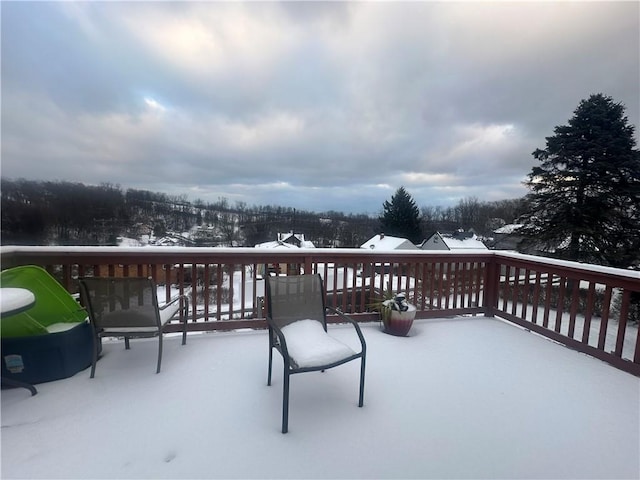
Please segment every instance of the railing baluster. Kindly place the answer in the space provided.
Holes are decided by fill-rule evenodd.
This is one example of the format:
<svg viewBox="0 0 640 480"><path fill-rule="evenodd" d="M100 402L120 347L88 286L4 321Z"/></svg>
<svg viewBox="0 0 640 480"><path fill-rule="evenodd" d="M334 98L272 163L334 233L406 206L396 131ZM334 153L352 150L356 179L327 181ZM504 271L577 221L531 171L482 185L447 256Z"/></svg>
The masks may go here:
<svg viewBox="0 0 640 480"><path fill-rule="evenodd" d="M512 292L511 296L511 300L512 304L511 311L512 315L516 315L516 310L517 310L519 290L520 276L520 268L516 266L514 273L514 279Z"/></svg>
<svg viewBox="0 0 640 480"><path fill-rule="evenodd" d="M426 284L427 280L427 264L424 263L420 264L416 264L416 280L420 285L419 294L416 288L416 295L419 297L414 300L417 310L426 310L427 308L426 296L427 286Z"/></svg>
<svg viewBox="0 0 640 480"><path fill-rule="evenodd" d="M468 262L463 263L464 268L463 283L463 296L462 307L469 307L473 305L473 283L472 279L473 273L473 264Z"/></svg>
<svg viewBox="0 0 640 480"><path fill-rule="evenodd" d="M345 264L341 267L342 275L342 311L347 311L348 299L347 268L347 264ZM336 282L335 280L334 284L337 284L338 277L335 277ZM338 273L336 270L336 276Z"/></svg>
<svg viewBox="0 0 640 480"><path fill-rule="evenodd" d="M583 332L582 337L582 342L589 345L590 332L591 326L591 322L593 314L595 298L595 282L589 282L586 305L586 310L584 314Z"/></svg>
<svg viewBox="0 0 640 480"><path fill-rule="evenodd" d="M575 279L570 281L574 284L573 285L571 296L570 317L568 331L567 335L571 338L574 338L576 320L579 302L580 298L579 293L579 287L580 281Z"/></svg>
<svg viewBox="0 0 640 480"><path fill-rule="evenodd" d="M245 310L246 288L246 267L243 263L240 267L240 296L240 318L245 318Z"/></svg>
<svg viewBox="0 0 640 480"><path fill-rule="evenodd" d="M547 328L549 324L550 311L551 305L551 300L553 288L553 282L554 274L547 274L546 284L545 291L544 312L543 317L543 327Z"/></svg>
<svg viewBox="0 0 640 480"><path fill-rule="evenodd" d="M537 269L535 276L534 288L533 292L532 305L532 317L531 321L535 324L537 324L538 312L539 304L540 300L541 278L541 272Z"/></svg>
<svg viewBox="0 0 640 480"><path fill-rule="evenodd" d="M203 284L202 288L203 310L203 317L205 321L209 321L210 308L211 286L211 271L209 263L205 263L203 269ZM193 316L195 322L197 318L197 312L196 314L197 307L196 300L198 295L194 296L192 301L194 314Z"/></svg>
<svg viewBox="0 0 640 480"><path fill-rule="evenodd" d="M511 267L507 265L505 267L505 271L503 287L501 290L503 295L503 299L501 311L505 312L507 311L508 299L510 295L509 293L510 289L510 285Z"/></svg>
<svg viewBox="0 0 640 480"><path fill-rule="evenodd" d="M555 332L561 332L562 318L564 310L564 302L567 277L561 277L560 280L558 292L558 296L554 329Z"/></svg>
<svg viewBox="0 0 640 480"><path fill-rule="evenodd" d="M252 286L252 309L254 315L260 317L264 315L263 312L259 312L259 304L257 290L258 286L257 273L257 267L258 267L257 263L253 263L252 268L252 274L251 278ZM261 297L264 298L264 296Z"/></svg>
<svg viewBox="0 0 640 480"><path fill-rule="evenodd" d="M443 302L442 302L444 295L444 279L446 274L444 261L443 263L442 261L437 263L438 273L437 290L436 294L437 298L437 309L443 309Z"/></svg>
<svg viewBox="0 0 640 480"><path fill-rule="evenodd" d="M630 297L630 290L624 289L622 293L622 297L621 306L620 312L618 320L618 330L617 334L616 345L614 353L617 357L622 357L625 338L627 324L628 314L628 309Z"/></svg>
<svg viewBox="0 0 640 480"><path fill-rule="evenodd" d="M216 320L222 320L222 297L224 280L223 265L217 262L216 267L216 288L215 292L216 296Z"/></svg>
<svg viewBox="0 0 640 480"><path fill-rule="evenodd" d="M612 293L612 288L610 285L606 285L605 294L603 304L603 309L602 313L598 344L598 349L604 350L605 346L605 342L607 334L609 316Z"/></svg>
<svg viewBox="0 0 640 480"><path fill-rule="evenodd" d="M522 301L521 318L526 319L527 317L527 312L529 299L530 287L530 278L531 272L529 268L526 268L524 276L522 294Z"/></svg>
<svg viewBox="0 0 640 480"><path fill-rule="evenodd" d="M450 252L373 252L342 249L326 249L267 253L250 249L176 249L175 253L151 247L135 252L111 248L103 249L75 247L73 252L61 252L59 247L3 248L2 263L9 266L41 264L71 292L76 293L80 276L151 276L160 287L159 296L168 299L174 291L187 292L191 283L191 320L188 325L188 331L227 329L244 327L264 328L265 324L258 291L262 265L274 265L281 275L303 271L323 273L333 300L361 320L373 320L376 316L367 312L372 294L389 288L406 292L407 298L418 307L418 318L431 318L461 313L495 315L609 362L625 370L640 373L640 348L636 322L636 293L640 291L640 276L632 272L606 268L590 269L588 265L499 252L477 254ZM569 324L563 326L566 311ZM598 315L600 329L595 333ZM360 278L354 274L359 270L363 271ZM618 321L608 322L611 315ZM242 304L234 311L238 300Z"/></svg>
<svg viewBox="0 0 640 480"><path fill-rule="evenodd" d="M460 293L460 264L456 262L451 264L453 269L452 292L452 308L457 308L458 304L458 297Z"/></svg>
<svg viewBox="0 0 640 480"><path fill-rule="evenodd" d="M476 270L474 290L474 304L471 306L477 307L481 306L484 300L484 298L481 299L481 293L482 291L484 296L483 280L482 271L487 268L487 263L475 262L474 265Z"/></svg>
<svg viewBox="0 0 640 480"><path fill-rule="evenodd" d="M352 262L351 289L351 304L354 312L360 311L357 295L358 292L357 287L357 277L358 265Z"/></svg>

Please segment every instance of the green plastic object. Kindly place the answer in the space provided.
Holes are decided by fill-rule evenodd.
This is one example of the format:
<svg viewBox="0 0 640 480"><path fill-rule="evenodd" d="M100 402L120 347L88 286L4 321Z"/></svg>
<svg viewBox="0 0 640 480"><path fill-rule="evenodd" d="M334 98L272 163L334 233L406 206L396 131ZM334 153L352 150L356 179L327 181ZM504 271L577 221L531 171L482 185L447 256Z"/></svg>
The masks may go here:
<svg viewBox="0 0 640 480"><path fill-rule="evenodd" d="M0 334L1 338L18 337L49 334L47 328L55 324L84 322L87 318L87 313L63 286L43 268L32 265L26 265L5 270L0 273L0 287L9 287L24 288L33 292L36 300L34 306L23 312L14 315L3 317L0 323Z"/></svg>

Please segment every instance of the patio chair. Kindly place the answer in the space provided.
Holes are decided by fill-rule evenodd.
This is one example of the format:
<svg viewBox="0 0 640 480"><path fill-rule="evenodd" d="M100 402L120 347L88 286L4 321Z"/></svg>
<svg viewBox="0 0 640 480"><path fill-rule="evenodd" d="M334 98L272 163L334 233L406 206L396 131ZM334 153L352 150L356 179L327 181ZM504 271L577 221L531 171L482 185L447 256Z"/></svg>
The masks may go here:
<svg viewBox="0 0 640 480"><path fill-rule="evenodd" d="M167 303L159 306L157 295L157 287L151 278L133 277L117 278L109 277L80 278L81 296L82 300L87 309L94 334L94 344L91 373L90 378L94 377L102 337L124 337L126 350L130 348L129 338L158 337L159 341L156 373L160 373L162 357L163 335L170 320L183 308L182 346L186 344L186 316L188 309L188 297L184 295L175 296Z"/></svg>
<svg viewBox="0 0 640 480"><path fill-rule="evenodd" d="M267 385L271 385L271 378L274 348L282 355L284 367L283 382L282 434L288 432L289 391L290 375L314 371L323 371L357 359L361 359L359 395L359 408L363 405L366 352L366 343L360 328L354 320L335 309L325 306L324 288L321 275L296 275L266 277L267 317L269 332L269 364ZM359 338L361 348L358 354L352 348L331 336L327 331L326 310L334 312L347 322L352 324Z"/></svg>

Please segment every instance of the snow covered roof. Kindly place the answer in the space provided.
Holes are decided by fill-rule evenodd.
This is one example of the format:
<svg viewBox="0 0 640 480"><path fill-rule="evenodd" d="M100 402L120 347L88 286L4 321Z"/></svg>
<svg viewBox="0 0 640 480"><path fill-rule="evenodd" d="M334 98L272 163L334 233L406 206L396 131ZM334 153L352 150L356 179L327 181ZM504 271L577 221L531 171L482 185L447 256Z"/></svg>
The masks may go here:
<svg viewBox="0 0 640 480"><path fill-rule="evenodd" d="M301 233L296 233L290 232L288 233L278 233L278 240L286 243L290 243L298 246L301 248L316 248L312 241L305 240L305 236Z"/></svg>
<svg viewBox="0 0 640 480"><path fill-rule="evenodd" d="M117 237L117 245L120 247L138 247L143 245L139 240L131 238L125 237Z"/></svg>
<svg viewBox="0 0 640 480"><path fill-rule="evenodd" d="M487 248L483 242L475 235L455 237L451 235L441 234L437 232L422 243L421 249L426 250L459 250L463 249L476 250L486 250Z"/></svg>
<svg viewBox="0 0 640 480"><path fill-rule="evenodd" d="M277 236L278 236L277 240L263 243L255 245L256 248L316 248L312 241L306 241L303 234L298 234L291 232L288 233L278 233Z"/></svg>
<svg viewBox="0 0 640 480"><path fill-rule="evenodd" d="M487 248L482 241L478 239L478 237L474 235L474 236L470 238L460 239L444 236L442 237L444 242L450 250L469 249L485 249Z"/></svg>
<svg viewBox="0 0 640 480"><path fill-rule="evenodd" d="M365 249L369 249L379 251L408 250L416 250L419 248L408 240L404 238L390 236L382 234L378 234L373 237L363 244L360 248Z"/></svg>
<svg viewBox="0 0 640 480"><path fill-rule="evenodd" d="M523 226L523 224L508 224L493 231L493 233L498 234L512 234Z"/></svg>
<svg viewBox="0 0 640 480"><path fill-rule="evenodd" d="M283 248L285 249L300 248L295 245L283 242L284 241L277 240L275 241L271 241L262 243L255 245L255 248L266 248L270 249L277 248Z"/></svg>

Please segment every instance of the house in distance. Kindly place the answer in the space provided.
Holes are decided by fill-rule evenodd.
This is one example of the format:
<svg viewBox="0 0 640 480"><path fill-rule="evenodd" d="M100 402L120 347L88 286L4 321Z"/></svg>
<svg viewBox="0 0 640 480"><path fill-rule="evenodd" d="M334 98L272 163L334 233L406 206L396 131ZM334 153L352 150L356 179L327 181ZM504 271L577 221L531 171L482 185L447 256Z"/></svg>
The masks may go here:
<svg viewBox="0 0 640 480"><path fill-rule="evenodd" d="M480 240L474 232L458 231L452 234L442 234L437 232L422 242L419 249L426 250L445 250L449 251L456 250L479 250L477 249L488 250L484 243Z"/></svg>
<svg viewBox="0 0 640 480"><path fill-rule="evenodd" d="M418 248L415 244L404 238L385 235L383 232L374 236L366 242L362 244L360 248L369 250L380 251L407 250L417 250Z"/></svg>

